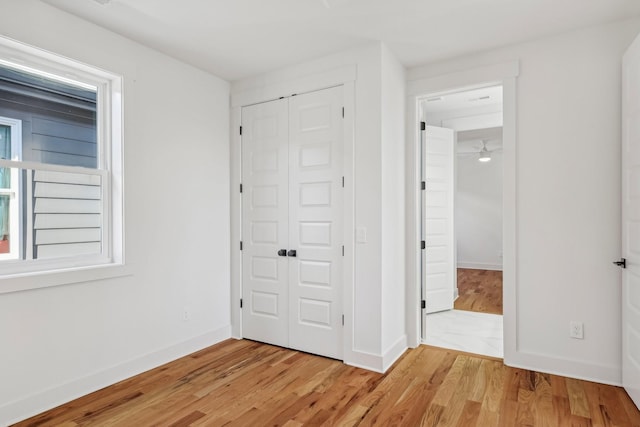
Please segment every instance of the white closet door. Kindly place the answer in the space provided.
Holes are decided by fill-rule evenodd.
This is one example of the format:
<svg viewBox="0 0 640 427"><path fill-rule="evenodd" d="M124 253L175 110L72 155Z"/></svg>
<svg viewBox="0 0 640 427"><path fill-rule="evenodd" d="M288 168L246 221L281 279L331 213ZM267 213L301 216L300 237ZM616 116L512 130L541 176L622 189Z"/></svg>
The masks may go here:
<svg viewBox="0 0 640 427"><path fill-rule="evenodd" d="M342 222L343 119L342 115L343 95L342 86L290 98L290 124L289 128L290 146L290 214L290 248L297 251L297 257L289 257L290 287L290 347L312 353L342 359L342 321L341 294L343 227Z"/></svg>
<svg viewBox="0 0 640 427"><path fill-rule="evenodd" d="M455 139L454 132L450 129L431 126L426 126L423 138L422 156L423 176L425 183L425 188L423 200L423 239L425 243L425 248L422 252L423 264L423 296L426 303L425 314L453 309L456 281L454 219L454 208L455 186L454 171Z"/></svg>
<svg viewBox="0 0 640 427"><path fill-rule="evenodd" d="M285 347L289 346L288 322L289 316L289 286L288 257L278 255L278 250L288 248L288 175L289 171L288 150L288 101L284 99L242 108L242 181L243 185L242 204L242 231L243 247L242 258L243 292L242 326L244 337Z"/></svg>

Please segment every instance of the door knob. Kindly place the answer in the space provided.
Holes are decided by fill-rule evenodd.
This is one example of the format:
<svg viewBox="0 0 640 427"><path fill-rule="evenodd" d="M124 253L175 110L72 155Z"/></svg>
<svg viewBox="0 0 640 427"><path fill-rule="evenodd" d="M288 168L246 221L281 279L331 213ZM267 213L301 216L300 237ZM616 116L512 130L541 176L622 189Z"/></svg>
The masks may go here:
<svg viewBox="0 0 640 427"><path fill-rule="evenodd" d="M281 256L287 256L287 252L286 249L281 249L278 251L278 255Z"/></svg>
<svg viewBox="0 0 640 427"><path fill-rule="evenodd" d="M622 257L620 261L615 261L612 263L623 268L624 269L626 269L626 259Z"/></svg>
<svg viewBox="0 0 640 427"><path fill-rule="evenodd" d="M297 253L296 255L296 250L289 250L287 255L290 257L296 257Z"/></svg>

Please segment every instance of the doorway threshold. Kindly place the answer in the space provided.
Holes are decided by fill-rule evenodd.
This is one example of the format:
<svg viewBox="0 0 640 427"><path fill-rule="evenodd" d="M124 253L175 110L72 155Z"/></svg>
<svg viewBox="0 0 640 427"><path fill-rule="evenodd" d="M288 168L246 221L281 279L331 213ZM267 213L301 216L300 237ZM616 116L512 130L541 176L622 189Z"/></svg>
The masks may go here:
<svg viewBox="0 0 640 427"><path fill-rule="evenodd" d="M482 313L460 310L448 310L426 315L426 335L422 342L423 344L477 354L499 358L503 358L503 315Z"/></svg>

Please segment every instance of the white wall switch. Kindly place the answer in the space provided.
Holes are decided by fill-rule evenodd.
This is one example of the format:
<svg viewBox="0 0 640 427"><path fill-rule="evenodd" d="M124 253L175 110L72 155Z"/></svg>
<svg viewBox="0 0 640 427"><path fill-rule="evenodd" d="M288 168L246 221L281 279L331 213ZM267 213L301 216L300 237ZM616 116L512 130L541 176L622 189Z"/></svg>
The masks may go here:
<svg viewBox="0 0 640 427"><path fill-rule="evenodd" d="M363 227L359 226L361 227L356 227L356 242L359 243L366 243L367 241L367 231L366 227Z"/></svg>

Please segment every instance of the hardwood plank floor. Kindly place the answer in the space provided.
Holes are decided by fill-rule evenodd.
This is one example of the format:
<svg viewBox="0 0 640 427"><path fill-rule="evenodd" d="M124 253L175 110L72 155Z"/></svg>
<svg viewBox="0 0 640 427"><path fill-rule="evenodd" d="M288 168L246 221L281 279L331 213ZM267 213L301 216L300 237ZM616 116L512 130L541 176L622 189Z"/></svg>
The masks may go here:
<svg viewBox="0 0 640 427"><path fill-rule="evenodd" d="M621 388L519 369L505 367L500 360L426 346L410 350L384 375L345 365L338 361L250 341L227 340L221 343L96 392L17 424L21 426L196 426L459 426L463 427L520 426L640 426L640 413Z"/></svg>
<svg viewBox="0 0 640 427"><path fill-rule="evenodd" d="M454 304L454 309L494 314L503 314L502 286L502 271L467 269L459 268L457 269L458 287L459 295Z"/></svg>

